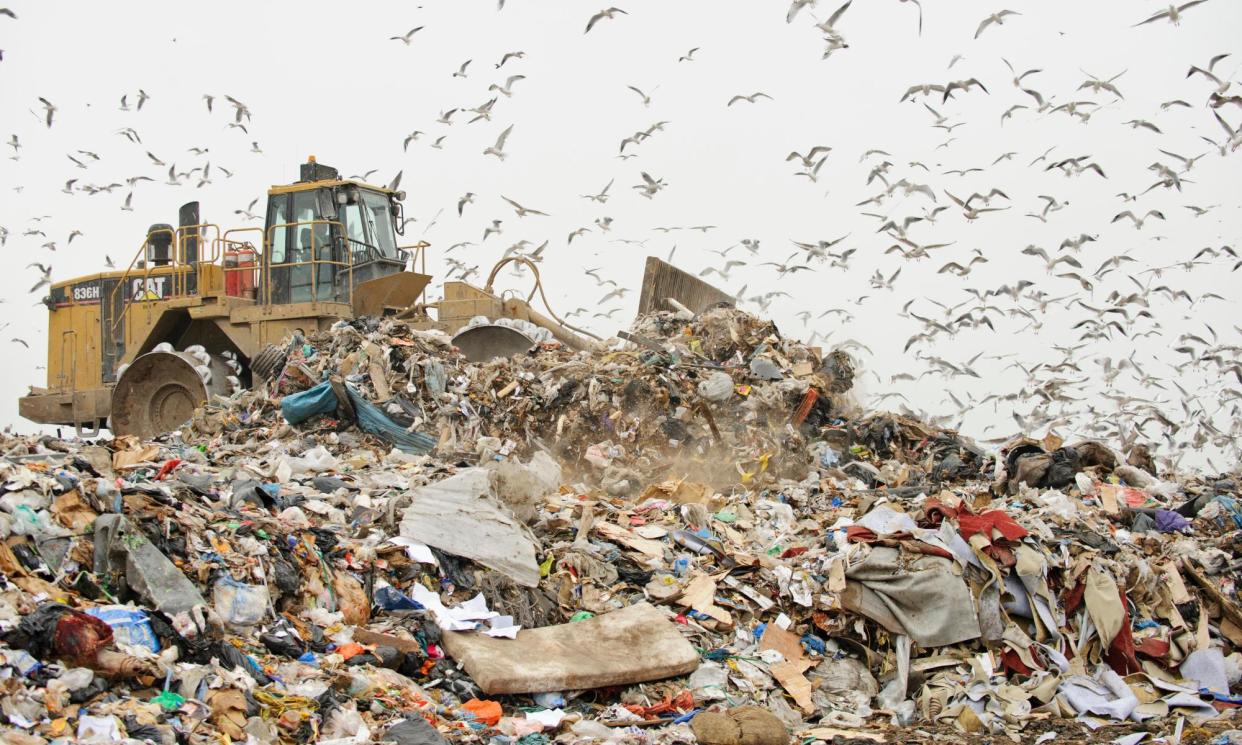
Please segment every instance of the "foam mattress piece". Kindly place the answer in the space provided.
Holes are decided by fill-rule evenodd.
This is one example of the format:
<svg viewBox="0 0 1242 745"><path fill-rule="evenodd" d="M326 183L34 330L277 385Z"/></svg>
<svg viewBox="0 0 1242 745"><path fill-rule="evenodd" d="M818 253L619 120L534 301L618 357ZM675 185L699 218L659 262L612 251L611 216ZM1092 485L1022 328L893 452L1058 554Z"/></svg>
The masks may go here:
<svg viewBox="0 0 1242 745"><path fill-rule="evenodd" d="M462 664L474 682L488 695L563 691L651 681L687 674L697 669L700 659L694 647L682 637L675 624L652 605L642 602L583 621L519 631L515 639L492 638L476 632L444 632L443 646L452 658Z"/></svg>

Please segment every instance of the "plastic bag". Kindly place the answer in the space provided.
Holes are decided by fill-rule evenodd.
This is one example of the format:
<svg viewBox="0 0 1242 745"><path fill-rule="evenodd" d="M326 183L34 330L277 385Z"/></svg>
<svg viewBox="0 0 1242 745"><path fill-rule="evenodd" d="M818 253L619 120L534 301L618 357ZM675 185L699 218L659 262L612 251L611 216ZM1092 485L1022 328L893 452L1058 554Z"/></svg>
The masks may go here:
<svg viewBox="0 0 1242 745"><path fill-rule="evenodd" d="M299 476L305 474L333 470L338 467L339 461L324 446L320 445L306 451L299 457L293 457L287 456L283 459L290 469L293 476Z"/></svg>
<svg viewBox="0 0 1242 745"><path fill-rule="evenodd" d="M160 652L160 645L146 613L132 606L116 605L88 608L85 612L105 622L112 629L114 640L120 644L143 647L154 653Z"/></svg>
<svg viewBox="0 0 1242 745"><path fill-rule="evenodd" d="M732 394L734 390L733 378L726 373L718 371L713 373L707 378L699 383L697 389L700 396L709 401L718 403L727 400Z"/></svg>
<svg viewBox="0 0 1242 745"><path fill-rule="evenodd" d="M213 590L213 604L217 613L225 623L234 626L253 626L265 617L268 606L268 592L265 586L250 585L236 581L230 577L224 577L215 584Z"/></svg>
<svg viewBox="0 0 1242 745"><path fill-rule="evenodd" d="M297 424L317 415L329 413L335 410L338 404L336 396L332 389L330 382L324 381L307 390L286 396L281 401L281 412L286 421L290 424Z"/></svg>
<svg viewBox="0 0 1242 745"><path fill-rule="evenodd" d="M687 686L691 691L696 702L722 700L727 698L727 689L728 674L724 667L714 662L704 662L690 675Z"/></svg>

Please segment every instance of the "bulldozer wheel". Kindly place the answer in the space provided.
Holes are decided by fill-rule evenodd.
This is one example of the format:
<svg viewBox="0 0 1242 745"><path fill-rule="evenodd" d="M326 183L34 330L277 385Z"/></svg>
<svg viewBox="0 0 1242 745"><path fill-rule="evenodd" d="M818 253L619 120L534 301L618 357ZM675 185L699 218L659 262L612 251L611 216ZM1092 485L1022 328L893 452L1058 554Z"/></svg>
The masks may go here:
<svg viewBox="0 0 1242 745"><path fill-rule="evenodd" d="M260 378L270 381L275 379L283 369L287 360L287 354L280 348L270 344L253 357L250 363L250 369L252 373Z"/></svg>
<svg viewBox="0 0 1242 745"><path fill-rule="evenodd" d="M210 383L205 382L195 368L197 361L188 354L176 352L153 352L138 357L124 372L113 391L111 410L111 429L115 435L134 435L144 440L178 428L193 416L194 411L214 393L227 393L229 369L220 359L212 357Z"/></svg>

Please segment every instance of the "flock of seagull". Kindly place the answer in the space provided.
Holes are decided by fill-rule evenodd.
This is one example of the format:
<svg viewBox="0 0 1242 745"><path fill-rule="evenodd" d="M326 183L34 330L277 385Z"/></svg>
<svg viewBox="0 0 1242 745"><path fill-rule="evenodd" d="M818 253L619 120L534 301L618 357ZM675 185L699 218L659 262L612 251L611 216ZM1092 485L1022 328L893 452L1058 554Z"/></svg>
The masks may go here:
<svg viewBox="0 0 1242 745"><path fill-rule="evenodd" d="M880 391L871 401L969 430L965 418L989 405L993 413L1006 410L1023 433L1054 430L1155 445L1168 464L1176 464L1189 452L1212 452L1207 464L1218 471L1237 469L1242 439L1242 328L1196 321L1196 313L1238 302L1238 297L1190 291L1174 280L1179 273L1237 273L1242 260L1228 235L1216 246L1189 246L1151 231L1176 213L1197 218L1221 212L1212 195L1197 193L1194 170L1217 158L1234 158L1242 142L1242 105L1229 52L1189 66L1182 89L1159 107L1192 111L1215 136L1195 134L1203 150L1176 152L1158 115L1107 123L1099 112L1125 104L1126 72L1102 76L1085 72L1081 85L1066 91L1039 90L1041 68L1021 69L1002 57L1005 77L952 75L963 55L953 56L942 76L892 92L905 117L929 115L928 125L947 138L930 153L899 155L900 147L875 147L858 154L866 199L833 207L875 220L875 236L743 237L716 241L713 259L693 271L722 287L743 272L747 283L732 293L744 307L781 311L800 322L810 341L868 356L879 343L898 347L912 368L884 376L872 372ZM587 236L641 248L657 236L694 231L715 241L716 225L622 227L603 211L620 190L654 201L672 184L642 160L630 184L606 173L578 199L599 213L561 236L504 244L515 223L523 230L551 214L504 194L445 195L446 208L460 223L451 230L462 238L442 251L451 279L479 278L484 256L523 256L534 262L576 260L551 254ZM1085 125L1131 129L1159 137L1137 157L1152 158L1150 181L1114 186L1113 167L1092 155L1054 147L1000 153L990 164L947 168L931 162L956 139L955 129L974 124L950 110L960 99L1000 100L1004 91L1020 103L995 107L1001 128L1018 117L1068 117ZM505 122L507 102L531 85L521 67L528 53L514 49L496 54L478 102L442 109L439 116L400 138L402 156L422 146L443 150L457 127L496 120L505 125L480 156L506 162L517 123ZM176 159L147 149L133 126L115 132L167 178L140 175L97 182L87 177L101 170L100 156L85 149L67 153L71 175L61 190L68 194L117 194L121 210L132 211L134 194L148 182L198 189L235 173L213 162L211 148L196 144ZM1030 194L1024 183L1047 184L1044 173L1116 193L1117 210L1099 222L1125 225L1154 241L1170 240L1165 264L1146 266L1128 253L1105 248L1099 225L1070 224L1063 215L1071 203L1054 192ZM1067 236L1058 246L1017 245L1003 255L1018 271L1015 280L998 287L981 287L971 276L1003 252L962 246L972 226L1009 210L1042 225L1064 225ZM915 290L890 306L918 331L905 340L843 340L823 331L856 320L866 300L902 290L902 272L925 261L936 262L937 291ZM882 257L860 296L837 307L811 308L821 299L792 296L780 281L792 275L848 271L866 257ZM793 0L784 16L787 24L811 22L824 44L824 59L851 49L845 33L853 0L842 3L820 21L821 0ZM631 290L595 267L583 269L601 297L563 315L576 323L616 323ZM790 177L813 184L840 177L825 163L842 155L834 146L819 142L789 146ZM958 359L952 350L969 334L1022 335L1033 340L1029 356L982 352ZM17 235L51 255L59 243L52 216L38 216L22 227L0 227L0 245ZM249 137L253 111L234 96L202 96L207 115L217 116L224 100L224 126ZM583 18L584 35L623 33L644 11L607 7ZM1209 0L1196 0L1162 9L1125 25L1168 24L1170 34L1188 18L1211 11ZM661 119L622 138L614 153L620 163L643 158L644 146L674 125ZM916 408L899 386L928 377L942 379L946 399ZM1000 9L978 20L973 40L1025 21L1021 11ZM981 189L963 189L945 180L984 177L1023 166L1031 176ZM770 105L772 94L758 90L739 92L718 104L723 110ZM1068 337L1059 331L1054 344L1037 342L1052 311L1074 314ZM117 109L138 115L159 99L140 88L121 95ZM30 108L38 127L53 128L59 107L44 97ZM927 0L890 0L915 9L909 33L922 37ZM52 281L51 259L32 262L35 294ZM617 95L635 96L634 105L649 109L658 90L629 85ZM997 443L1013 432L993 420L972 433ZM475 80L481 65L471 58L452 67L453 78ZM668 64L695 65L711 49L694 46ZM403 46L417 45L425 25L386 38ZM941 221L953 223L957 240L936 240L932 234ZM244 220L261 220L256 200L233 214ZM13 160L22 158L23 140L15 132L7 142ZM1187 370L1215 384L1211 389L1182 383ZM1095 351L1120 340L1131 348L1126 356ZM1015 369L1021 385L999 391L999 379ZM480 232L463 235L465 220L485 218ZM436 225L445 208L422 220L424 235ZM495 203L513 214L482 214ZM83 233L65 230L64 246ZM249 154L262 155L258 142L250 140ZM554 211L579 213L578 205ZM677 264L675 245L667 258Z"/></svg>

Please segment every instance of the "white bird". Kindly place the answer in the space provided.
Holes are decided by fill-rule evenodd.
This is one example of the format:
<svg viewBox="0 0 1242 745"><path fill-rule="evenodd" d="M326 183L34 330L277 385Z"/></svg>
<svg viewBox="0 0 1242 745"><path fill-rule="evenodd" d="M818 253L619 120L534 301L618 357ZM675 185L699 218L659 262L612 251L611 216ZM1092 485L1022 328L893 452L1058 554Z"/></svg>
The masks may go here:
<svg viewBox="0 0 1242 745"><path fill-rule="evenodd" d="M502 199L513 207L519 218L529 215L548 216L548 213L537 210L526 208L515 201L501 194Z"/></svg>
<svg viewBox="0 0 1242 745"><path fill-rule="evenodd" d="M402 41L405 46L411 45L412 38L416 33L424 28L424 25L410 29L405 35L389 37L389 40L395 40Z"/></svg>
<svg viewBox="0 0 1242 745"><path fill-rule="evenodd" d="M1166 220L1165 216L1159 211L1154 209L1149 211L1141 217L1137 216L1131 211L1127 210L1116 215L1110 222L1114 223L1126 217L1130 218L1134 224L1136 229L1141 229L1148 217L1154 217L1160 220Z"/></svg>
<svg viewBox="0 0 1242 745"><path fill-rule="evenodd" d="M641 195L649 199L666 186L664 179L655 179L645 172L641 172L641 176L644 182L643 184L635 185L632 188L641 190Z"/></svg>
<svg viewBox="0 0 1242 745"><path fill-rule="evenodd" d="M468 123L472 123L481 119L490 121L491 115L491 110L498 99L493 98L476 108L470 110L477 115Z"/></svg>
<svg viewBox="0 0 1242 745"><path fill-rule="evenodd" d="M817 0L792 0L790 7L787 12L787 23L791 23L796 16L804 7L813 6L819 1Z"/></svg>
<svg viewBox="0 0 1242 745"><path fill-rule="evenodd" d="M1004 19L1008 16L1021 14L1017 12L1005 9L985 17L979 25L974 37L976 40L990 25L994 24L999 26L1004 24Z"/></svg>
<svg viewBox="0 0 1242 745"><path fill-rule="evenodd" d="M500 134L493 146L486 148L482 153L486 155L494 155L503 162L507 155L503 149L507 139L512 130L514 125L511 124Z"/></svg>
<svg viewBox="0 0 1242 745"><path fill-rule="evenodd" d="M1184 11L1194 6L1201 4L1207 0L1193 0L1179 6L1170 4L1167 9L1155 14L1148 18L1134 25L1139 26L1148 24L1166 18L1175 26L1180 25L1181 18Z"/></svg>
<svg viewBox="0 0 1242 745"><path fill-rule="evenodd" d="M45 119L47 127L50 128L52 125L54 114L58 109L55 105L45 98L39 96L38 100L43 104L45 111Z"/></svg>
<svg viewBox="0 0 1242 745"><path fill-rule="evenodd" d="M618 13L623 14L628 14L627 12L616 7L610 7L600 11L591 17L588 22L585 29L584 34L589 32L598 22L604 19L613 19Z"/></svg>
<svg viewBox="0 0 1242 745"><path fill-rule="evenodd" d="M732 106L733 104L743 100L753 104L756 103L758 98L765 98L769 100L773 100L771 96L762 92L756 92L749 95L735 95L728 101L727 106Z"/></svg>
<svg viewBox="0 0 1242 745"><path fill-rule="evenodd" d="M1097 94L1102 90L1108 91L1120 98L1124 97L1114 83L1118 79L1125 74L1126 70L1108 79L1099 78L1084 70L1083 71L1089 78L1078 87L1078 90L1088 89Z"/></svg>
<svg viewBox="0 0 1242 745"><path fill-rule="evenodd" d="M609 197L608 192L615 180L612 178L598 194L579 195L583 198L602 204L606 203Z"/></svg>
<svg viewBox="0 0 1242 745"><path fill-rule="evenodd" d="M633 85L627 85L627 88L633 91L640 96L643 106L646 107L650 105L651 101L651 97L640 89Z"/></svg>
<svg viewBox="0 0 1242 745"><path fill-rule="evenodd" d="M523 59L525 55L524 51L515 51L513 52L509 52L503 55L499 63L494 65L495 69L499 69L511 59Z"/></svg>
<svg viewBox="0 0 1242 745"><path fill-rule="evenodd" d="M512 97L512 86L517 82L526 78L525 75L518 74L518 75L509 76L506 80L503 86L496 84L491 84L488 89L490 91L497 91L507 97Z"/></svg>

